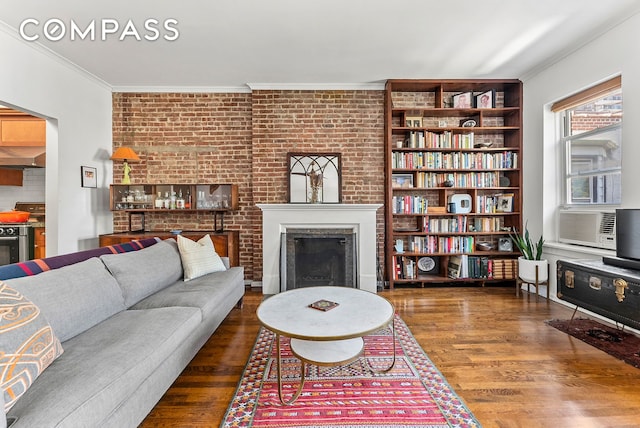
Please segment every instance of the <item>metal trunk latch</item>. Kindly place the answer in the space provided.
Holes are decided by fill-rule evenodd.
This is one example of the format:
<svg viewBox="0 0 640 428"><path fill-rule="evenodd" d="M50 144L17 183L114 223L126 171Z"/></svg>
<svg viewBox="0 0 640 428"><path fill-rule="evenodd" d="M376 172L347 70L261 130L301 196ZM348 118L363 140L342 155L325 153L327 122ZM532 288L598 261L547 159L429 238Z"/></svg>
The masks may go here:
<svg viewBox="0 0 640 428"><path fill-rule="evenodd" d="M616 289L615 293L617 297L618 302L623 302L625 298L625 291L628 287L628 282L621 278L617 278L615 279L614 279L613 283Z"/></svg>
<svg viewBox="0 0 640 428"><path fill-rule="evenodd" d="M565 271L565 284L567 288L574 288L575 284L574 280L575 276L574 272L569 270Z"/></svg>

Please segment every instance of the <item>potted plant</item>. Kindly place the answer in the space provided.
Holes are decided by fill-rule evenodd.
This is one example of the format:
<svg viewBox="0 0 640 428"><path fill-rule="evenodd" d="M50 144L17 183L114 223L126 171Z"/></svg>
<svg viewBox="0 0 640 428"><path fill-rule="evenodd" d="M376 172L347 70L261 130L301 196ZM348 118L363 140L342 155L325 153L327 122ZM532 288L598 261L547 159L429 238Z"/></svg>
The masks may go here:
<svg viewBox="0 0 640 428"><path fill-rule="evenodd" d="M536 267L537 269L537 283L542 283L548 281L548 275L547 260L542 260L542 255L544 240L541 235L539 239L535 244L531 239L526 224L524 234L520 234L515 230L510 234L511 238L521 253L521 255L518 260L518 275L524 282L531 283L536 283Z"/></svg>

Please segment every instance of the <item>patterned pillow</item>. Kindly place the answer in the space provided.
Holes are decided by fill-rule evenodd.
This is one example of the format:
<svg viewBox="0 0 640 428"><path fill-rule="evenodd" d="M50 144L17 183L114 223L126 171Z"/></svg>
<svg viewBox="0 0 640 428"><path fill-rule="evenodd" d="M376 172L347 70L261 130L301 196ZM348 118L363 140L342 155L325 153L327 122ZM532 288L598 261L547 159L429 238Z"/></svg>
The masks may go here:
<svg viewBox="0 0 640 428"><path fill-rule="evenodd" d="M184 281L186 282L209 273L227 270L222 260L215 250L213 243L209 235L207 234L197 242L191 240L180 235L176 236L184 273Z"/></svg>
<svg viewBox="0 0 640 428"><path fill-rule="evenodd" d="M63 353L62 347L49 324L37 306L17 291L0 281L0 388L0 393L4 394L5 409L6 413L26 391L37 377L59 356Z"/></svg>

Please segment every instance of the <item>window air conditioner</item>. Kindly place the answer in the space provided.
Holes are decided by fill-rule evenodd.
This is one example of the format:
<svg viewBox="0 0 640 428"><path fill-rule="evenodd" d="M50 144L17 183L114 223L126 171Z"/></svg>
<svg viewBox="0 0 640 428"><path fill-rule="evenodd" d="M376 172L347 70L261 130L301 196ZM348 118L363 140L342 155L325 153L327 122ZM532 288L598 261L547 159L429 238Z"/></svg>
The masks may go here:
<svg viewBox="0 0 640 428"><path fill-rule="evenodd" d="M563 210L559 214L559 242L581 245L612 250L616 250L616 217L615 212L599 211L585 211Z"/></svg>

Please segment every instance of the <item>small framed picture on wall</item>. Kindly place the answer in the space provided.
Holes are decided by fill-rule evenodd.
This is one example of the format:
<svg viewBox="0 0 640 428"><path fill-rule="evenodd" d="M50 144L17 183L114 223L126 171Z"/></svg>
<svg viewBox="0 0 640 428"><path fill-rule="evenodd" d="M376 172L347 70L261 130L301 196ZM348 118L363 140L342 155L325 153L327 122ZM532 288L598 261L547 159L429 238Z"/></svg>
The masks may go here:
<svg viewBox="0 0 640 428"><path fill-rule="evenodd" d="M97 188L97 170L95 167L81 166L81 186L89 188Z"/></svg>

